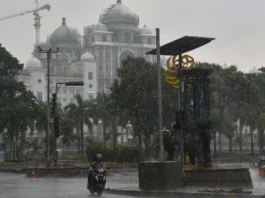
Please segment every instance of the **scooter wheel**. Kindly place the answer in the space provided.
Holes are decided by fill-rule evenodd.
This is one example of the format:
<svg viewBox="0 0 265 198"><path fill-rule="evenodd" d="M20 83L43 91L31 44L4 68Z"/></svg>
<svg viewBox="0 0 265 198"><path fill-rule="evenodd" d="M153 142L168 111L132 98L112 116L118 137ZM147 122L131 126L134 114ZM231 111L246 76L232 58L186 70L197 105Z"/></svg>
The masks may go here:
<svg viewBox="0 0 265 198"><path fill-rule="evenodd" d="M91 195L94 195L95 192L93 190L89 190Z"/></svg>
<svg viewBox="0 0 265 198"><path fill-rule="evenodd" d="M103 195L102 194L102 191L98 191L97 194L99 196Z"/></svg>

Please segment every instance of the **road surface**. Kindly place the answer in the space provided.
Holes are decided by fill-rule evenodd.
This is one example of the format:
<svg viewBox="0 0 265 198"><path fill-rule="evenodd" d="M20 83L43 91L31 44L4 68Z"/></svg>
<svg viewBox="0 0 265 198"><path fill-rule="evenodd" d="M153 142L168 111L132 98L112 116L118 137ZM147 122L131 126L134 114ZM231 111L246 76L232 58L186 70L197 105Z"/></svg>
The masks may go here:
<svg viewBox="0 0 265 198"><path fill-rule="evenodd" d="M86 178L35 178L36 179L26 178L26 175L20 174L0 173L0 197L3 198L87 198L91 197L86 187ZM137 174L133 173L125 175L119 175L111 176L107 178L107 184L106 188L119 188L131 186L133 187L137 187L138 179ZM258 177L257 173L257 169L250 169L252 177L254 187L254 191L258 194L265 194L265 178ZM133 198L128 196L121 196L105 194L103 193L102 198ZM234 166L229 164L223 166L227 166L232 167ZM241 167L246 167L246 165L241 165ZM186 190L192 190L192 186L191 188Z"/></svg>
<svg viewBox="0 0 265 198"><path fill-rule="evenodd" d="M24 175L16 174L4 173L0 173L0 197L3 198L87 198L91 197L86 187L86 178L69 178L65 179L61 178L36 178L34 179L28 178ZM127 197L114 195L105 194L103 192L102 198L132 198L128 196ZM107 187L124 184L122 185L129 185L124 182L120 182L113 180L115 181L110 181Z"/></svg>

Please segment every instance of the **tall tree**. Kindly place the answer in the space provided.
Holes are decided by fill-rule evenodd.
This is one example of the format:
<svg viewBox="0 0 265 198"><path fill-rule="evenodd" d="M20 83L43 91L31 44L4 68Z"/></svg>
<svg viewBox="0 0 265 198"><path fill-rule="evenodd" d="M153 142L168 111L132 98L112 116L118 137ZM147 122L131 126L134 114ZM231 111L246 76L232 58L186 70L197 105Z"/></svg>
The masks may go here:
<svg viewBox="0 0 265 198"><path fill-rule="evenodd" d="M113 116L113 120L115 117L115 115L111 115L110 114L109 100L107 96L108 95L102 94L98 94L97 98L95 102L94 117L93 117L96 124L98 124L99 120L103 121L102 122L103 132L103 140L104 148L106 148L106 143L108 139L107 132L107 128L110 126L111 122L111 117Z"/></svg>
<svg viewBox="0 0 265 198"><path fill-rule="evenodd" d="M142 58L137 58L135 59L129 58L122 63L122 67L118 70L118 74L119 80L117 80L111 90L112 92L111 96L117 107L123 111L126 111L130 117L133 125L135 134L139 139L140 147L143 140L147 148L149 145L151 135L157 131L158 127L158 115L157 100L158 102L157 93L157 65L147 62ZM177 92L171 87L162 78L163 94L163 114L164 118L163 121L164 126L169 126L173 123L174 119L174 115L176 110L177 104ZM162 72L163 74L163 70L161 67Z"/></svg>
<svg viewBox="0 0 265 198"><path fill-rule="evenodd" d="M84 130L84 124L91 126L90 116L90 109L87 104L88 104L87 102L83 100L83 99L80 95L76 95L75 97L76 103L72 103L64 107L65 110L67 114L71 116L70 118L74 120L75 122L75 127L79 135L78 141L80 144L78 143L78 149L83 155L84 151L84 133L83 128Z"/></svg>
<svg viewBox="0 0 265 198"><path fill-rule="evenodd" d="M0 95L0 113L1 111L0 120L0 134L6 128L8 133L7 135L9 140L13 155L14 160L16 157L16 142L21 139L22 149L25 141L25 132L27 129L27 127L32 120L32 114L34 107L35 102L35 98L32 92L28 91L25 86L22 82L18 82L16 78L21 70L23 69L23 64L20 64L18 60L15 58L4 48L0 45L0 88L1 86Z"/></svg>
<svg viewBox="0 0 265 198"><path fill-rule="evenodd" d="M259 143L260 155L264 155L264 138L265 122L265 113L261 113L258 118L257 123L259 138Z"/></svg>

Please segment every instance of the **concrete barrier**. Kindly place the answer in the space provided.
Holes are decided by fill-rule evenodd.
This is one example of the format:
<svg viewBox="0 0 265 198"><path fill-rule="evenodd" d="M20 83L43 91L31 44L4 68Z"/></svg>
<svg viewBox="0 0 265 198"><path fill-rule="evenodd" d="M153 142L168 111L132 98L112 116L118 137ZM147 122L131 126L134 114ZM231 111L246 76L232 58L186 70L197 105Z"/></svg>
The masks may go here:
<svg viewBox="0 0 265 198"><path fill-rule="evenodd" d="M171 162L140 162L139 165L138 173L139 179L139 188L142 190L155 190L159 189L164 190L169 189L173 189L183 185L182 168L182 162L173 161Z"/></svg>

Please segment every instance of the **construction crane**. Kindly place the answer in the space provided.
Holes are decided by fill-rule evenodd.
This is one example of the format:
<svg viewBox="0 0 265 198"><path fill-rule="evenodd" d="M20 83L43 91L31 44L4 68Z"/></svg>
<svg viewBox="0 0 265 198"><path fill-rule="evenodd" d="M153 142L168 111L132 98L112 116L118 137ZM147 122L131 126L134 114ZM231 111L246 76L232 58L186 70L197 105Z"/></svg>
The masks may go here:
<svg viewBox="0 0 265 198"><path fill-rule="evenodd" d="M21 13L11 15L1 18L0 17L0 21L12 18L19 16L21 16L31 13L33 13L34 17L34 21L35 21L34 25L36 32L36 45L39 44L40 40L40 29L41 25L40 21L41 17L39 14L39 11L43 10L47 9L46 10L50 11L51 6L48 4L42 5L44 6L39 7L38 2L38 0L35 0L36 6L37 7L33 10L26 11Z"/></svg>

